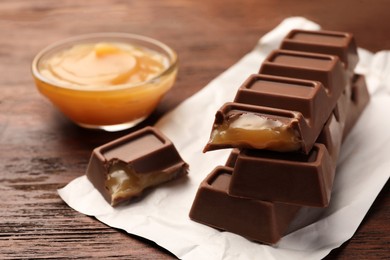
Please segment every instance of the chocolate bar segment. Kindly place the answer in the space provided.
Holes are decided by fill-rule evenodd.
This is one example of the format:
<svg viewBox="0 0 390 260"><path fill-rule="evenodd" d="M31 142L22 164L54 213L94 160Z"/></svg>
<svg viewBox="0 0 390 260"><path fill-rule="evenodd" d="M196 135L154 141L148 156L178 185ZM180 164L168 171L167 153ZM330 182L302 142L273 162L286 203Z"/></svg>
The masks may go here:
<svg viewBox="0 0 390 260"><path fill-rule="evenodd" d="M321 121L321 126L325 122L336 103L341 93L336 93L336 95L328 96L327 92L321 83L317 81L311 81L260 74L253 74L240 86L235 97L234 102L262 106L270 107L300 112L311 125L315 124L315 120ZM325 115L323 121L317 118L322 116L316 111L321 111ZM331 110L327 113L323 110Z"/></svg>
<svg viewBox="0 0 390 260"><path fill-rule="evenodd" d="M230 196L242 197L254 199L317 207L323 207L327 206L329 202L335 168L335 166L324 144L315 144L309 154L291 153L282 153L258 150L242 150L238 156L235 165L230 185L229 192Z"/></svg>
<svg viewBox="0 0 390 260"><path fill-rule="evenodd" d="M299 206L268 202L269 201L259 201L233 197L228 194L228 189L232 172L232 168L219 166L214 169L205 180L201 183L194 201L189 215L192 220L208 225L215 228L235 233L252 240L268 244L275 244L285 233L289 224L300 208Z"/></svg>
<svg viewBox="0 0 390 260"><path fill-rule="evenodd" d="M95 187L112 206L131 199L141 194L146 188L151 187L184 175L188 173L188 166L182 159L171 141L155 128L151 127L147 127L94 149L87 170L87 177Z"/></svg>
<svg viewBox="0 0 390 260"><path fill-rule="evenodd" d="M333 93L336 98L337 99L349 83L349 79L342 64L337 56L312 53L283 50L275 50L267 57L260 68L259 74L264 74L301 79L312 80L321 82L328 92Z"/></svg>
<svg viewBox="0 0 390 260"><path fill-rule="evenodd" d="M279 49L299 51L334 55L338 56L345 66L348 71L353 72L353 71L357 64L359 59L358 57L357 48L353 35L350 33L330 31L321 30L321 31L292 30L284 39Z"/></svg>

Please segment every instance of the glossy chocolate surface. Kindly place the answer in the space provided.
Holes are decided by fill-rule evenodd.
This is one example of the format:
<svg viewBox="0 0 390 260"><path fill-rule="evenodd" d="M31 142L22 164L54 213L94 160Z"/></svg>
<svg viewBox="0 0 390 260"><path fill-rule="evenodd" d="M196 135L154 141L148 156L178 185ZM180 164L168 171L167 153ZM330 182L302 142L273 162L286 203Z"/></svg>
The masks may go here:
<svg viewBox="0 0 390 260"><path fill-rule="evenodd" d="M328 205L335 171L335 166L324 144L315 144L309 154L291 153L280 153L268 151L256 150L242 150L238 156L235 165L229 193L233 196L242 197L260 200L274 201L307 206L324 207Z"/></svg>
<svg viewBox="0 0 390 260"><path fill-rule="evenodd" d="M309 120L314 120L315 114L314 107L321 105L320 101L322 99L326 100L327 94L323 86L320 82L316 81L301 80L297 79L259 74L253 74L239 88L235 97L234 102L268 107L271 107L300 112L303 116Z"/></svg>
<svg viewBox="0 0 390 260"><path fill-rule="evenodd" d="M128 201L132 198L140 195L144 189L148 188L181 176L187 174L188 166L182 159L171 141L154 127L147 127L94 149L87 170L87 177L109 203L114 206L124 201Z"/></svg>
<svg viewBox="0 0 390 260"><path fill-rule="evenodd" d="M363 76L355 75L353 79L352 90L344 92L333 112L324 126L316 143L308 155L293 153L280 153L258 150L251 150L245 149L240 152L236 150L232 152L226 164L234 168L230 189L230 195L255 199L297 204L306 206L325 207L329 203L337 161L342 141L352 128L369 101L369 97Z"/></svg>
<svg viewBox="0 0 390 260"><path fill-rule="evenodd" d="M277 128L271 127L267 124L259 122L252 125L248 122L238 125L232 121L241 115L231 116L232 111L226 112L226 103L217 113L208 144L205 147L204 151L226 148L243 148L262 149L283 152L288 152L297 150L308 153L313 146L321 131L323 126L338 102L342 94L350 88L350 83L348 74L337 56L281 50L276 50L268 56L261 67L260 74L251 75L239 89L234 101L241 104L254 105L260 107L264 111L250 117L252 121L256 120L260 117L268 119L266 123L275 122L283 126ZM244 105L235 104L236 108L241 106L242 114L251 113L254 109L245 112ZM294 118L281 119L287 112L295 114ZM265 135L264 128L276 135ZM238 134L238 129L248 128ZM265 137L254 139L253 135ZM303 116L303 120L298 119Z"/></svg>
<svg viewBox="0 0 390 260"><path fill-rule="evenodd" d="M359 59L358 57L356 44L353 35L350 33L331 31L327 31L323 30L319 31L297 30L292 30L284 39L280 47L280 49L308 52L336 55L344 63L346 68L352 73Z"/></svg>
<svg viewBox="0 0 390 260"><path fill-rule="evenodd" d="M299 206L276 203L233 197L228 194L228 190L232 172L232 168L219 166L215 168L201 184L199 188L190 212L190 218L195 221L223 230L235 233L255 241L270 244L276 243L285 233L289 224L297 212L300 208Z"/></svg>
<svg viewBox="0 0 390 260"><path fill-rule="evenodd" d="M302 114L305 120L305 124L300 125L298 130L301 141L301 151L308 153L321 132L323 126L329 117L341 96L343 91L350 88L349 84L342 88L336 93L327 91L320 82L281 77L259 74L255 74L250 76L246 82L240 87L235 98L235 102L250 104L261 106L274 107L291 111L297 112ZM246 148L253 148L248 146Z"/></svg>
<svg viewBox="0 0 390 260"><path fill-rule="evenodd" d="M299 153L280 153L268 151L233 149L228 158L225 167L217 166L211 174L201 183L191 209L190 216L192 220L223 230L229 231L259 242L270 244L275 244L285 233L296 213L303 205L290 204L292 199L285 197L290 203L281 203L273 201L278 197L282 197L288 193L295 199L302 199L305 205L312 204L327 204L331 191L341 140L349 132L343 132L343 127L333 113L325 125L312 151L307 155ZM233 195L234 185L234 178L244 175L236 169L242 167L237 164L247 161L253 164L251 169L260 169L258 173L262 174L264 170L269 172L269 180L265 179L266 185L255 174L243 184L247 189L249 185L254 187L254 197L258 197L261 191L269 191L274 197L269 201ZM351 125L355 124L369 99L367 89L362 76L356 76L351 94L347 100L352 100L346 120ZM233 175L236 170L238 175ZM255 215L257 220L252 220ZM312 199L313 195L318 197Z"/></svg>
<svg viewBox="0 0 390 260"><path fill-rule="evenodd" d="M351 92L352 90L351 97L351 101L350 105L349 114L346 120L344 131L344 138L346 137L356 123L360 115L364 110L368 103L369 103L370 97L366 83L365 77L363 75L355 74L352 79Z"/></svg>
<svg viewBox="0 0 390 260"><path fill-rule="evenodd" d="M294 111L234 102L226 103L217 111L210 138L210 140L204 148L204 152L224 148L250 148L274 150L284 151L291 150L300 150L304 143L301 139L311 135L310 127L302 114ZM232 138L225 137L228 132L232 132ZM241 137L237 137L237 131L241 132ZM274 136L270 135L270 131L276 134ZM221 141L216 138L218 138L223 139ZM270 136L267 138L267 133ZM264 138L261 137L264 134Z"/></svg>
<svg viewBox="0 0 390 260"><path fill-rule="evenodd" d="M317 32L295 31L288 35L281 46L292 50L275 50L265 59L258 74L250 76L246 82L239 88L234 102L227 103L217 112L210 140L216 135L215 129L220 125L244 126L251 130L256 124L257 117L280 123L302 136L313 136L307 149L291 151L272 151L255 147L245 139L246 145L216 144L206 144L205 151L223 148L234 148L226 162L226 166L215 168L200 186L190 213L192 220L220 229L236 233L253 240L272 244L277 242L285 232L285 228L293 220L296 210L303 207L325 207L329 204L337 162L342 142L357 121L369 101L368 90L363 76L352 74L358 60L354 39L350 34L324 31ZM262 220L258 223L252 219L254 213ZM220 129L221 135L227 135L226 127ZM243 121L239 117L250 113ZM301 138L302 143L308 144L307 139ZM262 205L261 213L255 205ZM240 125L234 122L238 117ZM284 210L277 210L280 206Z"/></svg>
<svg viewBox="0 0 390 260"><path fill-rule="evenodd" d="M337 56L314 53L303 52L284 50L274 50L264 61L260 68L259 73L264 74L287 77L298 79L303 79L317 81L321 82L328 92L335 92L336 97L341 93L349 82L348 76L345 72L345 69Z"/></svg>

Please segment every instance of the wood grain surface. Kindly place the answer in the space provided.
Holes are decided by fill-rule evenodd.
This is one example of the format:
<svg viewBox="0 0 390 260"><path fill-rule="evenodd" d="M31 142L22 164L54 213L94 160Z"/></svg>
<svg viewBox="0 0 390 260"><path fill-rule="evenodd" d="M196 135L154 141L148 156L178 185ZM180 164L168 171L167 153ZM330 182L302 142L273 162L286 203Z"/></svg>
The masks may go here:
<svg viewBox="0 0 390 260"><path fill-rule="evenodd" d="M93 148L129 132L111 133L84 130L74 125L54 109L51 104L36 91L30 72L30 64L35 54L45 46L58 40L85 33L111 31L136 33L156 38L176 49L180 58L180 70L177 82L152 116L137 128L154 123L159 117L199 90L252 49L258 39L277 25L286 17L300 15L319 23L326 29L353 32L359 46L372 51L390 49L390 18L388 1L329 1L213 0L203 1L173 0L155 1L151 0L133 1L107 0L88 1L64 0L58 1L0 0L0 7L0 259L76 258L171 259L172 255L150 242L108 227L94 219L79 213L68 207L59 197L56 190L84 173ZM378 197L354 236L338 249L334 250L326 259L389 259L390 238L389 183Z"/></svg>

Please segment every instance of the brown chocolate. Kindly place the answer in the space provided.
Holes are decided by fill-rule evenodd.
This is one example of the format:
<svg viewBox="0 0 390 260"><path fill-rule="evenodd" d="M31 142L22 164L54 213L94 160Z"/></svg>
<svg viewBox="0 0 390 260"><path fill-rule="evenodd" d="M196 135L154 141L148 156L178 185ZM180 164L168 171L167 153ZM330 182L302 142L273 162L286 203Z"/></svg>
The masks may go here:
<svg viewBox="0 0 390 260"><path fill-rule="evenodd" d="M146 188L154 186L181 176L187 174L188 166L182 159L171 141L154 127L147 127L94 149L86 173L88 178L95 187L112 206L114 206L122 202L140 195Z"/></svg>
<svg viewBox="0 0 390 260"><path fill-rule="evenodd" d="M227 167L234 168L237 158L240 152L240 149L235 148L237 149L232 149L231 153L229 155L227 160L226 161L225 166Z"/></svg>
<svg viewBox="0 0 390 260"><path fill-rule="evenodd" d="M226 167L216 167L212 173L202 182L198 191L190 212L190 219L220 229L232 232L256 241L269 244L274 244L287 232L289 223L293 220L296 213L301 207L300 205L289 204L239 197L231 195L232 177L233 172L237 166L237 160L240 155L240 149L233 149L226 163ZM295 189L297 193L306 193L305 189L310 188L315 183L324 188L327 194L331 188L334 174L333 170L336 163L340 147L339 143L342 138L342 126L333 113L327 122L315 146L322 153L328 153L332 155L324 161L333 169L324 169L323 165L314 165L309 167L321 167L329 173L321 176L323 185L319 185L318 180L314 181L301 189ZM268 154L262 159L265 163L262 168L269 168L272 162L281 158L285 163L297 168L302 167L309 162L317 160L319 156L317 151L308 155L296 153L281 153L266 151L244 150L254 153L258 152ZM366 86L361 76L356 76L352 90L351 105L346 120L351 126L357 121L368 100L368 94ZM287 181L283 186L291 190L294 184ZM291 174L296 174L287 166L286 171ZM213 181L223 174L222 181ZM280 173L274 170L272 178ZM349 133L344 131L344 135Z"/></svg>
<svg viewBox="0 0 390 260"><path fill-rule="evenodd" d="M307 154L313 146L321 131L323 126L335 107L342 94L349 88L349 77L337 56L281 50L277 50L270 54L261 67L260 74L250 76L238 90L235 100L237 104L227 103L217 112L210 138L203 152L224 148L242 148L263 149L284 152L300 150ZM257 109L248 105L258 106Z"/></svg>
<svg viewBox="0 0 390 260"><path fill-rule="evenodd" d="M362 76L357 75L353 77L352 92L347 90L340 99L334 110L334 112L328 120L311 152L307 155L292 153L280 153L257 150L243 150L237 154L237 151L233 152L229 158L228 165L234 168L230 189L230 195L254 199L265 200L296 204L307 206L324 207L329 203L338 156L343 138L348 134L352 126L358 119L367 104L369 98L366 85Z"/></svg>
<svg viewBox="0 0 390 260"><path fill-rule="evenodd" d="M363 76L351 76L358 60L354 38L349 34L325 31L313 32L295 30L288 34L281 47L298 51L276 50L267 57L260 69L260 75L252 75L239 89L235 101L224 105L217 113L210 140L217 138L219 143L207 144L205 150L234 147L224 167L217 167L201 184L190 212L191 219L216 228L236 233L253 240L271 244L276 243L285 232L288 225L292 221L297 210L305 206L324 207L329 203L337 161L342 141L350 131L369 101L368 91ZM265 142L274 141L266 134L267 129L273 134L282 131L282 141L290 140L289 145L298 139L298 143L310 143L305 139L299 137L314 134L304 132L317 131L312 146L308 145L304 153L282 149L271 149L252 144L261 138ZM223 138L240 140L243 144L220 142ZM323 122L317 130L316 119ZM240 131L235 128L244 129L245 135ZM250 131L256 128L263 131ZM320 85L323 91L318 91Z"/></svg>
<svg viewBox="0 0 390 260"><path fill-rule="evenodd" d="M229 131L238 131L237 126L234 121L243 116L232 116L232 111L227 108L234 106L232 105L225 104L217 113L210 139L206 146L205 151L229 147L263 149L281 151L301 150L306 153L308 153L321 132L322 128L339 99L343 89L339 87L339 93L329 94L320 82L281 77L259 74L252 74L238 90L234 101L238 103L260 106L263 112L255 112L258 117L266 118L273 121L285 122L285 127L282 129L292 134L291 141L285 139L284 142L295 142L291 145L282 143L283 139L279 139L281 134L280 128L274 129L270 128L265 130L271 130L278 131L279 135L275 136L268 136L269 140L257 140L262 143L257 143L250 133L245 137L245 133L229 135ZM291 111L286 119L281 120L273 116L276 113L274 109L267 108L276 108ZM245 130L261 134L265 124L247 129L250 124L246 123L241 126L243 133ZM244 113L253 113L254 109L248 106L234 104L235 107ZM280 110L276 115L280 118L287 114ZM228 128L229 125L234 125L235 129ZM244 112L246 106L249 110ZM299 119L302 115L304 120ZM294 113L294 118L290 115Z"/></svg>
<svg viewBox="0 0 390 260"><path fill-rule="evenodd" d="M370 98L364 75L355 74L352 79L352 86L351 101L349 110L344 129L344 139L352 129L360 115L362 113L369 102Z"/></svg>
<svg viewBox="0 0 390 260"><path fill-rule="evenodd" d="M316 109L322 110L328 107L334 107L341 93L341 92L331 98L328 95L322 84L317 81L311 81L260 74L252 74L239 88L235 97L234 102L282 109L300 112L309 121L315 121L319 115ZM326 120L328 116L322 121L322 125ZM334 101L330 103L330 99L334 99Z"/></svg>
<svg viewBox="0 0 390 260"><path fill-rule="evenodd" d="M234 169L229 194L233 196L249 198L259 200L263 200L318 207L325 207L329 203L335 168L333 161L326 148L325 145L317 143L313 147L309 154L291 153L281 153L269 151L243 149L238 156Z"/></svg>
<svg viewBox="0 0 390 260"><path fill-rule="evenodd" d="M219 166L214 169L205 180L201 183L194 201L189 215L192 220L223 230L235 233L245 237L251 240L269 244L274 244L284 235L289 224L300 208L299 206L277 203L232 197L228 193L228 189L232 172L232 168Z"/></svg>
<svg viewBox="0 0 390 260"><path fill-rule="evenodd" d="M302 146L302 141L301 136L307 136L311 135L310 128L307 122L301 113L286 110L232 102L229 102L224 104L216 114L210 139L204 149L205 152L217 149L226 148L244 148L248 147L258 149L264 149L282 151L300 150Z"/></svg>
<svg viewBox="0 0 390 260"><path fill-rule="evenodd" d="M190 212L190 219L220 229L232 232L256 241L269 244L275 244L287 232L289 223L293 220L296 213L301 207L297 205L237 197L231 195L233 167L237 167L237 159L240 155L240 149L233 149L226 163L227 167L216 167L202 183L199 188ZM325 126L314 149L318 149L322 154L328 152L332 156L325 160L332 169L323 169L329 173L320 176L323 183L322 187L327 186L328 194L333 180L333 168L337 161L343 128L333 113ZM352 125L358 120L360 113L367 104L368 94L364 79L360 76L356 76L350 97L351 101L351 106L346 119ZM263 158L270 165L269 160L283 159L286 163L297 168L297 173L308 173L302 170L308 162L318 160L318 151L308 155L296 153L289 154L266 151L245 150L253 153L262 152L269 155ZM311 189L313 194L317 192L312 190L313 183L318 183L318 179L302 187L299 183L300 189L296 187L296 193L300 193L304 190ZM291 186L295 185L296 181L292 182L285 181L284 188L292 190ZM267 167L257 163L254 167L261 170ZM271 179L279 174L274 167ZM313 164L312 167L324 168L323 164L317 165Z"/></svg>
<svg viewBox="0 0 390 260"><path fill-rule="evenodd" d="M337 56L312 53L283 50L275 50L265 59L258 73L271 75L289 77L299 79L313 80L321 82L328 92L341 93L349 83L349 78L342 64Z"/></svg>
<svg viewBox="0 0 390 260"><path fill-rule="evenodd" d="M357 51L357 47L353 36L351 33L330 31L320 30L322 31L316 31L300 30L296 29L291 31L284 39L280 47L280 49L326 54L338 56L345 66L348 71L353 72L353 71L357 64L359 59Z"/></svg>
<svg viewBox="0 0 390 260"><path fill-rule="evenodd" d="M343 138L343 132L345 124L345 120L340 121L334 112L325 125L319 137L316 142L317 143L324 144L330 156L333 163L331 166L330 171L325 175L331 180L327 181L328 187L330 190L332 187L333 179L336 166ZM338 111L337 107L334 111Z"/></svg>

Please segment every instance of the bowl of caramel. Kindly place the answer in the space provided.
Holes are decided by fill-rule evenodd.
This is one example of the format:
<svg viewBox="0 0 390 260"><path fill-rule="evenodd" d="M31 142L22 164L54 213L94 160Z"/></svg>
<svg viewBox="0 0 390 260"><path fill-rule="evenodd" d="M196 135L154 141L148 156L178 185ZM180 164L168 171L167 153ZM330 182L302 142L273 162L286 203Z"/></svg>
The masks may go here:
<svg viewBox="0 0 390 260"><path fill-rule="evenodd" d="M132 127L146 119L155 109L164 95L174 84L178 68L176 53L168 46L161 42L151 38L139 35L123 33L99 33L70 38L54 44L47 47L37 54L32 63L32 73L37 87L40 93L47 98L66 116L78 125L85 128L100 129L108 131L118 131Z"/></svg>

